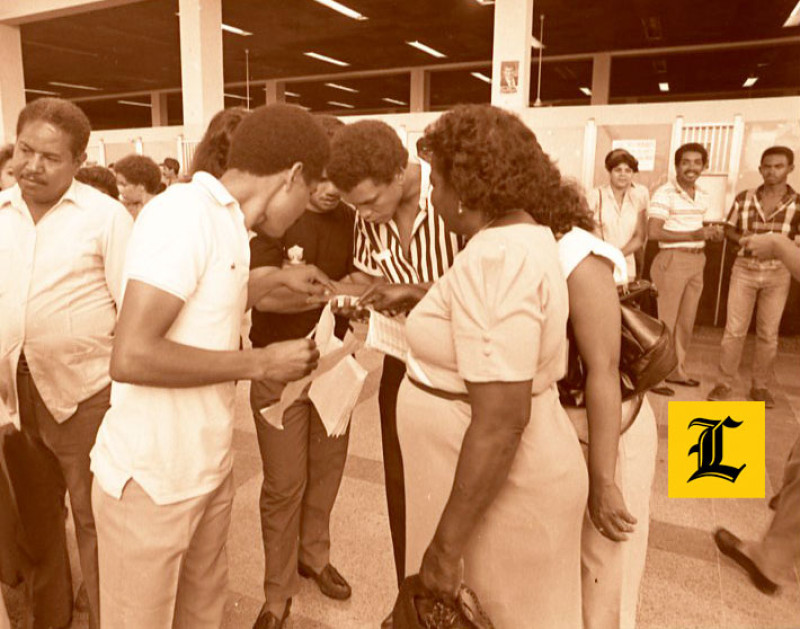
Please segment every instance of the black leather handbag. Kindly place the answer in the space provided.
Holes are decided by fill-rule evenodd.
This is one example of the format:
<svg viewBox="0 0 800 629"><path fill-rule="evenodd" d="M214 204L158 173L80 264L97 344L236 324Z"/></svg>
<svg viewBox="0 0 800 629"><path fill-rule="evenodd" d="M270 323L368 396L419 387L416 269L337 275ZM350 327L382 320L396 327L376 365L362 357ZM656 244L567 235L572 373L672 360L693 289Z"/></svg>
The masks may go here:
<svg viewBox="0 0 800 629"><path fill-rule="evenodd" d="M391 629L494 629L491 621L481 607L476 596L472 590L463 585L453 603L447 602L431 593L423 584L418 574L403 579L392 615Z"/></svg>
<svg viewBox="0 0 800 629"><path fill-rule="evenodd" d="M622 433L630 426L638 413L644 393L657 385L673 371L677 364L677 360L671 335L665 323L642 311L638 303L642 298L655 296L655 288L647 280L638 280L618 289L621 309L621 341L619 370L622 401L634 400L633 407L635 411L623 418ZM586 368L577 349L571 324L568 324L567 334L569 342L568 367L566 376L557 383L562 407L585 408Z"/></svg>

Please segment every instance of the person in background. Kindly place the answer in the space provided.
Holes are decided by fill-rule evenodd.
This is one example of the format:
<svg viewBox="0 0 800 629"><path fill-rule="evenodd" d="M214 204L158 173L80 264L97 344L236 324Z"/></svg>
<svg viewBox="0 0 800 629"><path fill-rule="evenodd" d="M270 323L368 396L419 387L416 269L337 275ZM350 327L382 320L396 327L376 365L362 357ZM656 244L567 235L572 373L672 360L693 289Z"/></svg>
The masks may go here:
<svg viewBox="0 0 800 629"><path fill-rule="evenodd" d="M265 556L265 603L255 624L254 629L270 629L283 626L289 614L292 599L300 590L298 575L314 580L324 595L341 600L351 597L351 587L330 561L330 515L339 490L347 455L349 430L341 437L329 437L314 405L308 397L308 389L284 412L281 430L267 423L258 411L277 402L283 389L283 383L262 379L251 384L250 397L264 473L260 502L261 522ZM310 196L306 210L281 238L275 239L259 233L251 241L251 268L266 267L278 270L285 264L290 249L302 248L302 265L314 265L335 282L353 273L353 243L354 211L340 200L339 192L324 174ZM272 292L255 304L250 338L254 347L263 347L278 341L304 338L318 322L322 307L310 303L306 295L287 290ZM316 116L330 138L345 125L333 116ZM346 317L336 316L335 335L342 340L350 324Z"/></svg>
<svg viewBox="0 0 800 629"><path fill-rule="evenodd" d="M626 261L628 278L633 279L637 278L636 257L645 244L647 227L647 212L650 200L647 188L633 183L633 175L638 172L638 160L625 149L614 149L607 154L604 161L605 167L609 174L609 183L594 189L588 196L589 205L593 213L596 226L596 232L599 237L622 251Z"/></svg>
<svg viewBox="0 0 800 629"><path fill-rule="evenodd" d="M754 585L765 594L773 595L778 592L781 583L796 583L795 563L800 555L800 438L793 446L785 467L782 485L778 492L770 501L769 505L774 511L773 519L761 540L752 542L742 540L725 528L718 529L713 536L721 552L730 557L746 571ZM796 281L800 281L800 248L782 234L774 231L743 236L738 243L758 260L778 260L785 266Z"/></svg>
<svg viewBox="0 0 800 629"><path fill-rule="evenodd" d="M791 276L784 264L778 259L760 260L740 246L731 274L727 305L726 325L720 347L719 374L716 384L707 396L707 400L726 400L731 398L732 385L738 371L753 312L757 307L755 350L749 399L765 402L766 408L774 408L775 400L767 385L770 378L778 347L780 323L789 293ZM741 238L752 234L777 233L792 241L800 232L800 196L787 182L787 178L794 168L794 152L785 146L773 146L763 152L759 168L764 183L754 190L746 190L737 195L728 217L725 228L727 238L737 246Z"/></svg>
<svg viewBox="0 0 800 629"><path fill-rule="evenodd" d="M228 156L232 137L237 127L250 112L243 107L233 107L224 109L213 116L208 127L195 151L190 170L191 175L201 171L206 172L218 178L227 170Z"/></svg>
<svg viewBox="0 0 800 629"><path fill-rule="evenodd" d="M158 193L161 180L160 170L153 160L143 155L132 154L124 157L115 163L115 170L116 180L122 202L135 219L143 207Z"/></svg>
<svg viewBox="0 0 800 629"><path fill-rule="evenodd" d="M161 176L161 180L165 188L168 187L179 180L180 164L175 158L167 157L163 161L159 166Z"/></svg>
<svg viewBox="0 0 800 629"><path fill-rule="evenodd" d="M703 286L703 274L706 258L704 251L706 241L720 241L722 237L721 227L703 224L709 206L709 195L696 182L708 165L708 151L699 143L687 143L678 148L674 157L677 178L659 187L653 195L648 214L648 237L659 243L659 252L652 261L651 276L658 291L658 315L667 325L673 336L678 362L677 366L665 382L690 387L698 387L700 382L687 374L685 362ZM656 392L671 392L667 386Z"/></svg>
<svg viewBox="0 0 800 629"><path fill-rule="evenodd" d="M219 628L222 624L227 591L227 559L225 550L233 502L232 447L236 380L269 378L283 383L303 377L315 367L319 354L312 340L303 338L254 349L239 350L241 323L246 307L263 297L250 282L248 229L256 224L271 237L279 237L301 214L328 158L328 139L307 111L288 105L271 105L254 110L232 136L225 172L219 180L203 170L196 173L189 184L173 186L146 206L134 227L125 269L126 287L111 362L113 384L111 409L105 416L90 457L95 476L93 499L100 541L101 601L104 626L115 628L164 629L175 626Z"/></svg>
<svg viewBox="0 0 800 629"><path fill-rule="evenodd" d="M0 270L0 402L11 419L50 463L39 478L31 480L39 491L64 505L65 491L69 491L91 628L99 627L98 543L91 501L92 475L88 459L99 425L109 405L110 384L109 365L121 291L122 266L133 221L120 203L74 178L84 160L90 129L89 120L75 104L56 98L40 98L25 106L18 118L14 162L16 185L0 194ZM27 580L31 591L35 627L68 627L72 614L72 584L63 519L59 534Z"/></svg>
<svg viewBox="0 0 800 629"><path fill-rule="evenodd" d="M14 175L14 169L12 160L14 149L14 144L10 144L0 148L0 190L4 190L13 186L16 182Z"/></svg>
<svg viewBox="0 0 800 629"><path fill-rule="evenodd" d="M560 404L556 383L566 370L566 329L569 297L554 236L549 228L536 223L528 209L565 213L582 200L576 191L562 182L559 171L542 150L533 132L515 115L493 106L457 106L426 129L424 140L433 159L433 203L450 227L469 241L450 267L407 316L408 369L397 399L397 422L405 473L407 528L406 572L418 572L424 586L437 595L451 599L463 581L472 588L497 629L520 628L581 628L580 536L587 495L586 465L572 424Z"/></svg>
<svg viewBox="0 0 800 629"><path fill-rule="evenodd" d="M354 265L357 271L349 277L356 283L373 283L362 302L380 308L385 297L390 296L397 303L420 287L428 287L449 269L459 249L459 239L436 212L430 199L430 166L408 160L408 154L396 132L387 123L367 119L346 126L333 139L327 173L330 180L342 194L343 200L354 207L357 213L354 243ZM379 405L386 494L398 586L404 577L405 545L405 522L403 466L396 426L396 402L398 389L405 373L405 363L387 355L384 360L379 392Z"/></svg>
<svg viewBox="0 0 800 629"><path fill-rule="evenodd" d="M91 186L106 194L116 200L119 200L119 192L116 177L113 171L108 168L100 166L84 166L79 169L76 175L76 180Z"/></svg>

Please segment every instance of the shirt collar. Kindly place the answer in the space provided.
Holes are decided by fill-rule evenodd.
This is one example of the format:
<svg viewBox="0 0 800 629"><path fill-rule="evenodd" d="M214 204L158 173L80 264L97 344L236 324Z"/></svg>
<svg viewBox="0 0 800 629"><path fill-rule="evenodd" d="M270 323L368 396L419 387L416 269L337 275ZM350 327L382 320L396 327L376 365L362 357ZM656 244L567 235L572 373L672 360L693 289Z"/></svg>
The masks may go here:
<svg viewBox="0 0 800 629"><path fill-rule="evenodd" d="M20 213L29 214L29 209L22 195L20 186L16 183L13 187L3 193L0 197L0 207L10 205ZM82 207L78 201L78 189L79 183L73 178L69 186L62 196L48 211L48 213L58 207L65 202L69 202L78 207Z"/></svg>
<svg viewBox="0 0 800 629"><path fill-rule="evenodd" d="M673 182L674 187L678 193L686 196L690 199L692 198L684 188L682 188L678 182L676 178ZM694 187L695 188L695 192L704 195L706 194L706 191L700 186L696 183Z"/></svg>
<svg viewBox="0 0 800 629"><path fill-rule="evenodd" d="M787 183L786 191L781 201L781 206L792 200L798 197L798 193L792 188L792 186ZM754 197L758 201L763 198L764 184L762 184L756 189Z"/></svg>
<svg viewBox="0 0 800 629"><path fill-rule="evenodd" d="M198 184L202 187L221 205L239 207L238 201L234 198L223 184L219 180L209 173L202 171L198 171L192 176L192 181Z"/></svg>

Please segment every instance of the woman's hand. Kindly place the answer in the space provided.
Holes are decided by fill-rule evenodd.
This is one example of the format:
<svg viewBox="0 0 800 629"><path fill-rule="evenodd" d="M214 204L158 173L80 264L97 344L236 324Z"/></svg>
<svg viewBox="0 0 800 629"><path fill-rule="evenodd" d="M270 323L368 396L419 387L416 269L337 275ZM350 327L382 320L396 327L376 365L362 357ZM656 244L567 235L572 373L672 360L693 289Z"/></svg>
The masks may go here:
<svg viewBox="0 0 800 629"><path fill-rule="evenodd" d="M379 311L387 311L391 313L407 312L417 304L424 294L415 284L376 284L371 286L360 296L359 305L364 308L371 307Z"/></svg>
<svg viewBox="0 0 800 629"><path fill-rule="evenodd" d="M425 551L419 573L423 585L429 590L447 600L452 601L458 592L463 580L463 563L460 558L448 557L434 540Z"/></svg>
<svg viewBox="0 0 800 629"><path fill-rule="evenodd" d="M624 541L628 539L628 533L632 533L637 520L627 509L621 493L618 487L614 482L603 486L590 486L588 506L590 518L596 529L604 536L614 541Z"/></svg>

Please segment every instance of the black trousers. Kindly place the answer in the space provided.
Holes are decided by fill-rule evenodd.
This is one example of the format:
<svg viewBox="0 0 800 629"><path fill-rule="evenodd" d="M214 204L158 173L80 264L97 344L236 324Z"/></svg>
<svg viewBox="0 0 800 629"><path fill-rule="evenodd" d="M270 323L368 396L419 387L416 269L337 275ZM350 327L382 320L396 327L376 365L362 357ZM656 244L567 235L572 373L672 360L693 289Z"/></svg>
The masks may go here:
<svg viewBox="0 0 800 629"><path fill-rule="evenodd" d="M404 362L385 355L378 396L380 415L385 481L389 520L398 586L402 582L405 572L405 502L403 465L397 429L396 405L399 388L406 371Z"/></svg>

